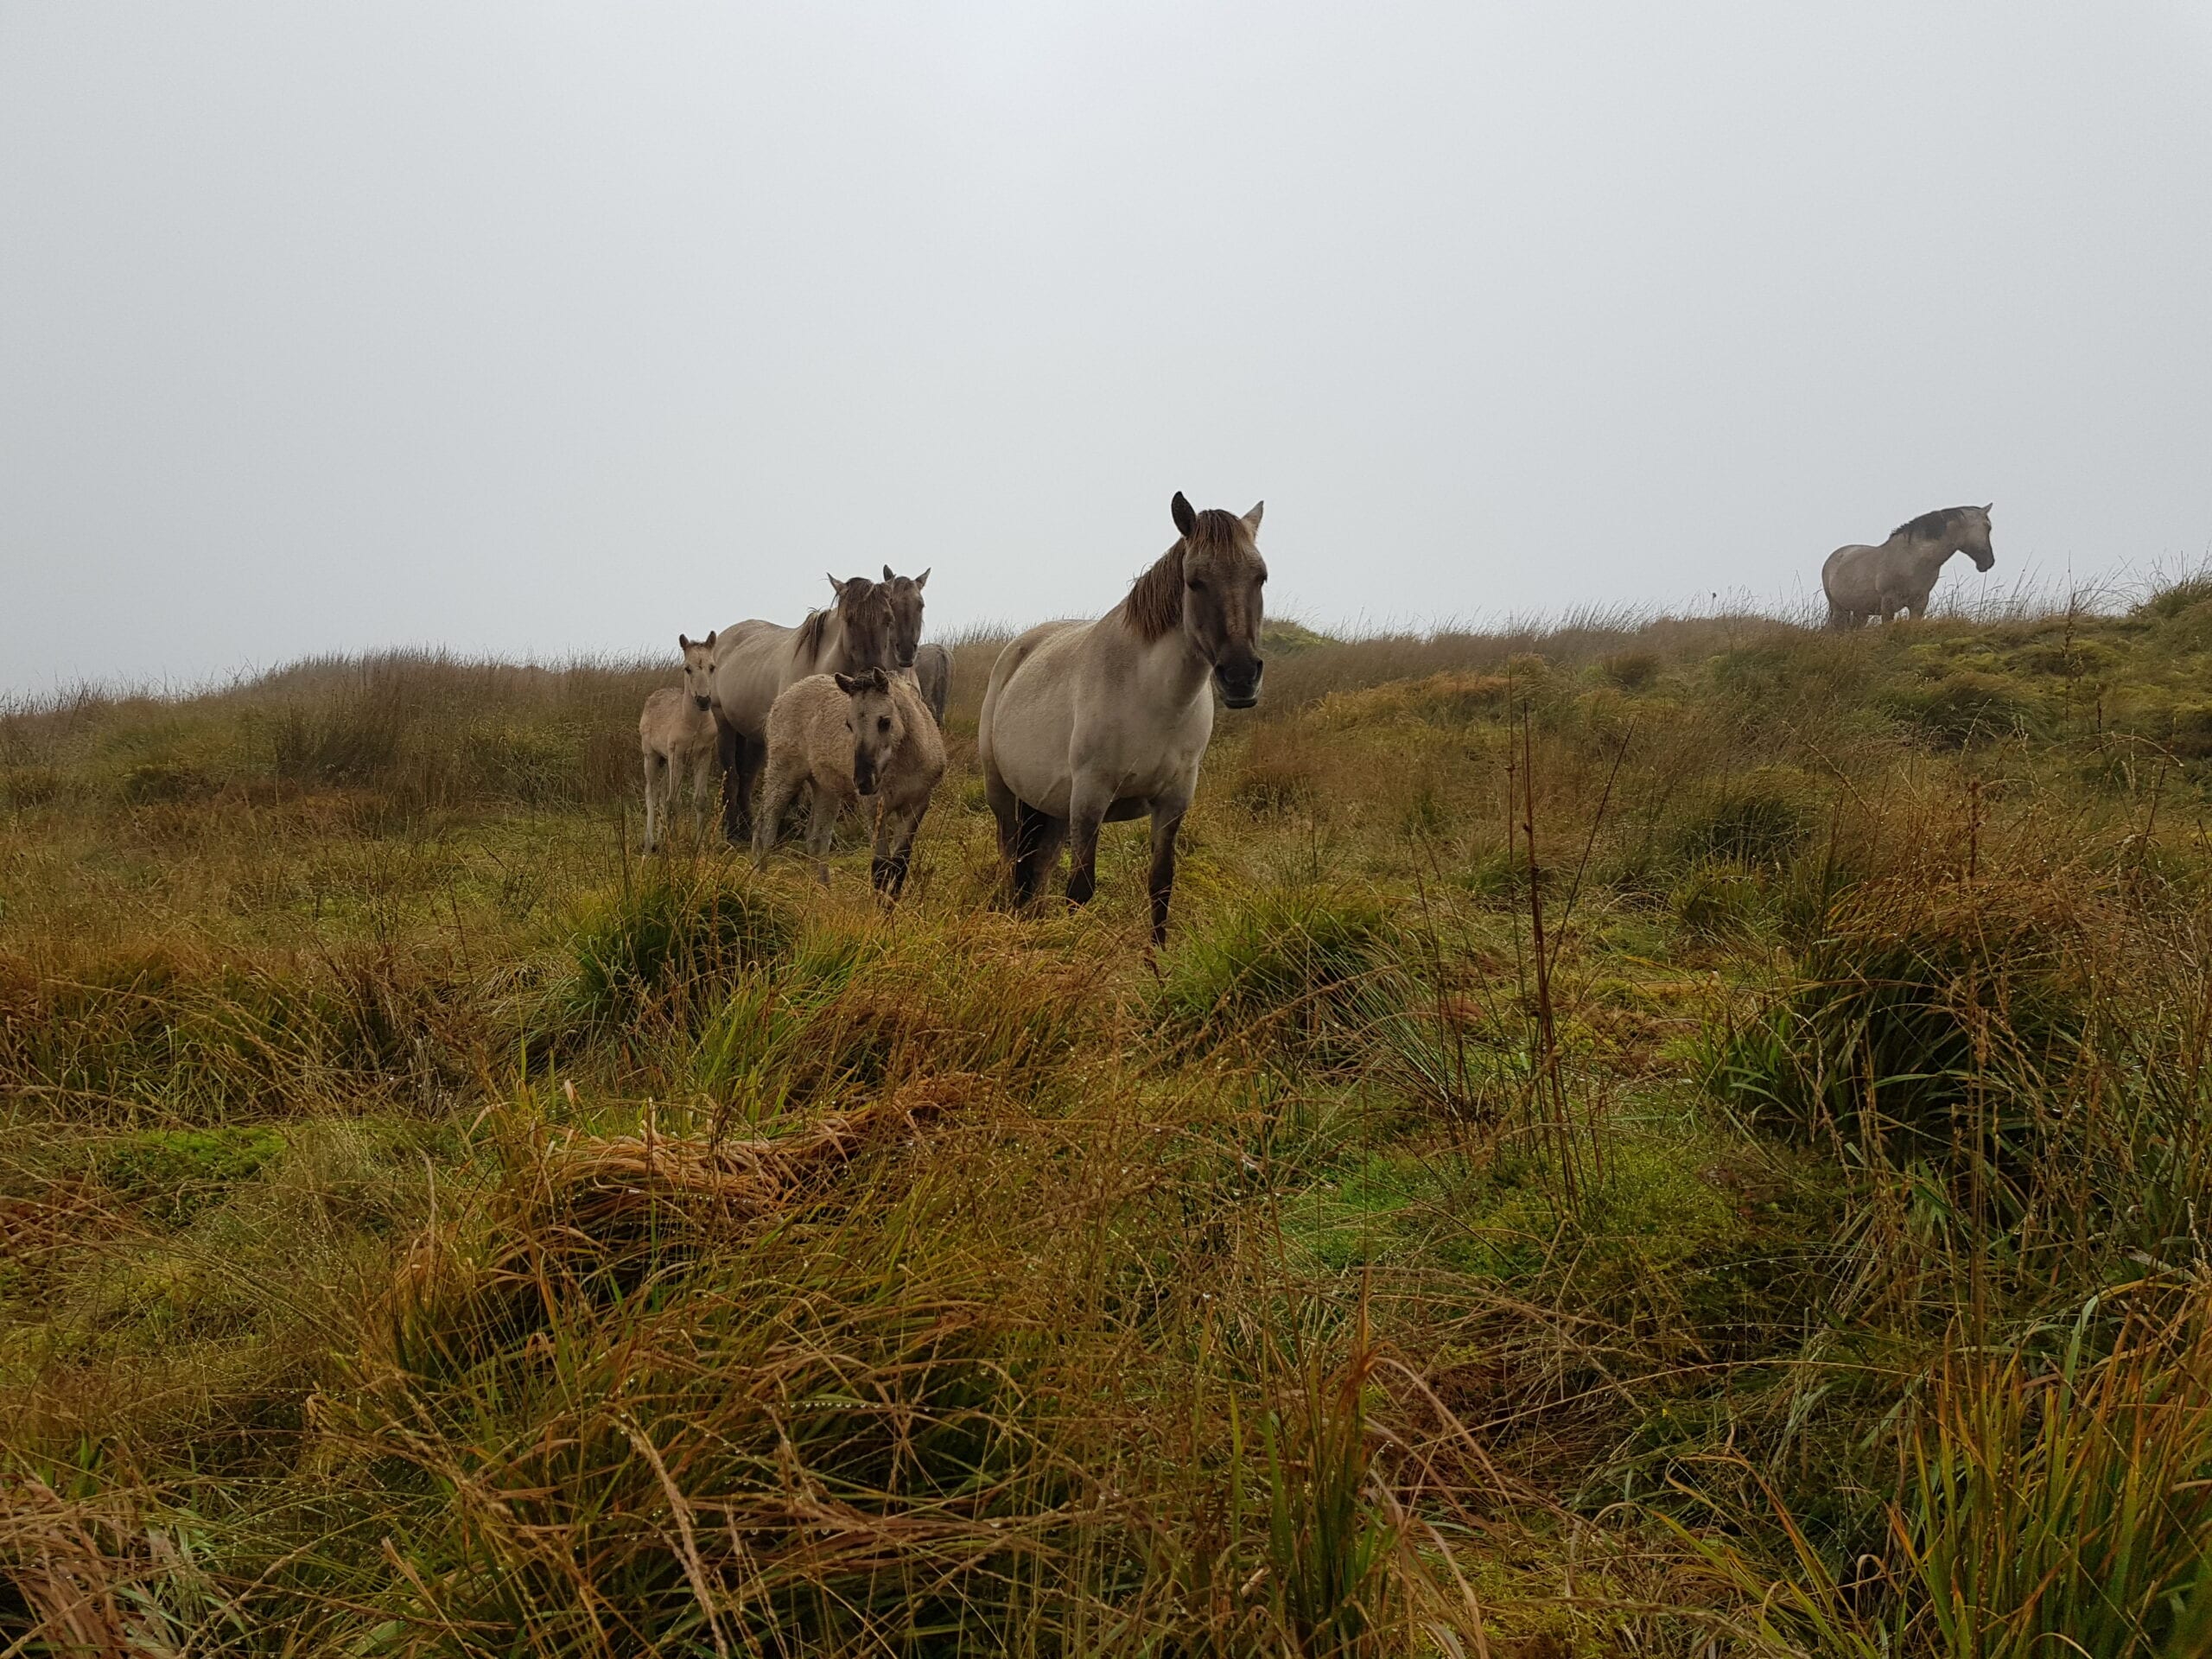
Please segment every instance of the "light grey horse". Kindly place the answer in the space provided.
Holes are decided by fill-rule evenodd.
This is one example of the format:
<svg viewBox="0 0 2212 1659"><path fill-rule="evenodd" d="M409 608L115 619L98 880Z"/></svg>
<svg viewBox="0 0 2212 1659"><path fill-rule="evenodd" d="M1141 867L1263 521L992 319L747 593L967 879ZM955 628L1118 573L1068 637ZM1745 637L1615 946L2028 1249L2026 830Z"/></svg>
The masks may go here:
<svg viewBox="0 0 2212 1659"><path fill-rule="evenodd" d="M1855 544L1838 548L1823 563L1821 578L1829 608L1830 627L1855 628L1874 615L1889 621L1900 610L1908 610L1915 620L1923 616L1941 568L1954 553L1966 552L1980 571L1987 572L1995 562L1991 544L1990 507L1966 505L1931 511L1899 525L1879 546Z"/></svg>
<svg viewBox="0 0 2212 1659"><path fill-rule="evenodd" d="M1192 799L1213 722L1212 683L1230 709L1251 708L1259 697L1263 662L1257 654L1267 568L1255 542L1263 505L1239 517L1218 509L1196 512L1179 491L1171 503L1178 542L1135 582L1122 603L1097 621L1057 621L1034 627L1007 645L995 662L979 716L978 757L1018 905L1032 899L1071 837L1068 899L1084 904L1094 893L1096 842L1101 823L1150 815L1152 861L1149 882L1153 943L1163 942L1173 880L1177 830Z"/></svg>
<svg viewBox="0 0 2212 1659"><path fill-rule="evenodd" d="M842 582L830 576L836 598L832 607L812 613L796 628L752 619L719 631L712 683L712 705L723 773L724 834L732 843L747 844L752 840L752 792L766 760L767 716L778 696L793 682L817 674L893 668L893 615L887 594L875 583L857 576Z"/></svg>

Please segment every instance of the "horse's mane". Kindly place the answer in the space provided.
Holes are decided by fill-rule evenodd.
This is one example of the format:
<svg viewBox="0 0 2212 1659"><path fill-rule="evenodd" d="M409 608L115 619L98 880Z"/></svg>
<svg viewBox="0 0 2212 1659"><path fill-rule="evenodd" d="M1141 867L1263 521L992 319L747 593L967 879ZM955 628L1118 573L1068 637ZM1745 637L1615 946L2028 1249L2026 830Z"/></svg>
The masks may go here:
<svg viewBox="0 0 2212 1659"><path fill-rule="evenodd" d="M796 631L794 647L800 653L819 652L830 619L845 608L845 594L842 593L831 606L810 612ZM887 612L891 605L887 584L879 584L864 578L855 578L848 584L847 592L857 582L861 589L854 602L855 612L878 598Z"/></svg>
<svg viewBox="0 0 2212 1659"><path fill-rule="evenodd" d="M1961 526L1968 518L1980 510L1968 506L1955 506L1929 511L1900 525L1891 532L1891 539L1939 539Z"/></svg>
<svg viewBox="0 0 2212 1659"><path fill-rule="evenodd" d="M1135 582L1119 610L1141 641L1154 643L1182 624L1184 590L1182 556L1187 545L1204 544L1224 550L1237 549L1242 520L1224 509L1208 509L1198 512L1192 534L1179 540Z"/></svg>

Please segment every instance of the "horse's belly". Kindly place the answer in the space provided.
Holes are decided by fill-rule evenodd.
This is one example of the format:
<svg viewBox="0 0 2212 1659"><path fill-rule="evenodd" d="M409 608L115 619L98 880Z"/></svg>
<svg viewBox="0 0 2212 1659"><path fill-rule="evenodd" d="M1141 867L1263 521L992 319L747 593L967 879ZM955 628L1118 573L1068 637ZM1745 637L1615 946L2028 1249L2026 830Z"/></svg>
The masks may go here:
<svg viewBox="0 0 2212 1659"><path fill-rule="evenodd" d="M1007 707L1003 704L995 711L991 760L1001 780L1022 803L1054 817L1066 817L1069 811L1072 781L1067 762L1069 723L1063 712L1047 706Z"/></svg>

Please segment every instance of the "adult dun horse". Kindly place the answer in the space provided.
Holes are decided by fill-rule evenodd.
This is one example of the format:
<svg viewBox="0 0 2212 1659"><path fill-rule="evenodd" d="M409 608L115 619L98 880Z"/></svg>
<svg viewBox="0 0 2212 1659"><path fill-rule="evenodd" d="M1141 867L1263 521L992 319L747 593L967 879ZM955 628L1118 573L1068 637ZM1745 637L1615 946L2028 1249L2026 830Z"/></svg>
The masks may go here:
<svg viewBox="0 0 2212 1659"><path fill-rule="evenodd" d="M751 619L719 631L710 695L723 773L724 835L732 843L748 844L752 838L752 795L766 760L766 717L778 695L794 682L815 674L859 673L875 667L895 668L893 608L886 589L861 576L842 582L828 577L837 597L831 607L813 612L796 628Z"/></svg>
<svg viewBox="0 0 2212 1659"><path fill-rule="evenodd" d="M1259 697L1263 662L1257 654L1267 568L1255 543L1263 503L1240 518L1220 509L1195 512L1179 491L1171 505L1179 540L1134 583L1125 601L1098 620L1046 622L1016 638L998 656L981 707L978 754L1017 904L1028 903L1056 863L1064 839L1072 843L1067 897L1080 905L1094 893L1096 842L1101 823L1151 817L1151 937L1163 943L1173 880L1177 831L1192 798L1214 719L1209 680L1217 682L1228 708L1251 708Z"/></svg>
<svg viewBox="0 0 2212 1659"><path fill-rule="evenodd" d="M937 721L942 725L949 693L950 654L943 645L920 643L925 605L923 591L931 571L927 569L912 578L897 575L885 564L882 585L889 595L893 613L895 667L907 671Z"/></svg>
<svg viewBox="0 0 2212 1659"><path fill-rule="evenodd" d="M1941 567L1955 553L1966 552L1979 570L1986 573L1994 565L1988 506L1965 505L1932 511L1901 524L1878 546L1855 544L1838 548L1825 561L1821 576L1829 607L1829 626L1853 629L1877 614L1886 623L1902 608L1916 620L1923 616Z"/></svg>

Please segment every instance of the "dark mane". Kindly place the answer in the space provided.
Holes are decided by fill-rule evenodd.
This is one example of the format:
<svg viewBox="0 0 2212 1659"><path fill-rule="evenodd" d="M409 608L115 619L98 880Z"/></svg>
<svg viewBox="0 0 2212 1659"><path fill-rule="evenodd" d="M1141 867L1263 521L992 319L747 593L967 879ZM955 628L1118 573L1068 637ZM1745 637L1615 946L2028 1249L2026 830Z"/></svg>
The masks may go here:
<svg viewBox="0 0 2212 1659"><path fill-rule="evenodd" d="M1136 579L1120 608L1127 621L1144 643L1154 642L1182 624L1184 588L1182 556L1186 546L1202 544L1230 550L1239 547L1242 522L1234 513L1217 508L1198 512L1193 532L1173 546Z"/></svg>
<svg viewBox="0 0 2212 1659"><path fill-rule="evenodd" d="M798 627L795 644L798 652L804 657L819 652L828 620L835 607L811 611Z"/></svg>
<svg viewBox="0 0 2212 1659"><path fill-rule="evenodd" d="M1891 532L1891 538L1923 539L1942 539L1960 527L1978 510L1970 506L1955 506L1930 511L1904 523Z"/></svg>

